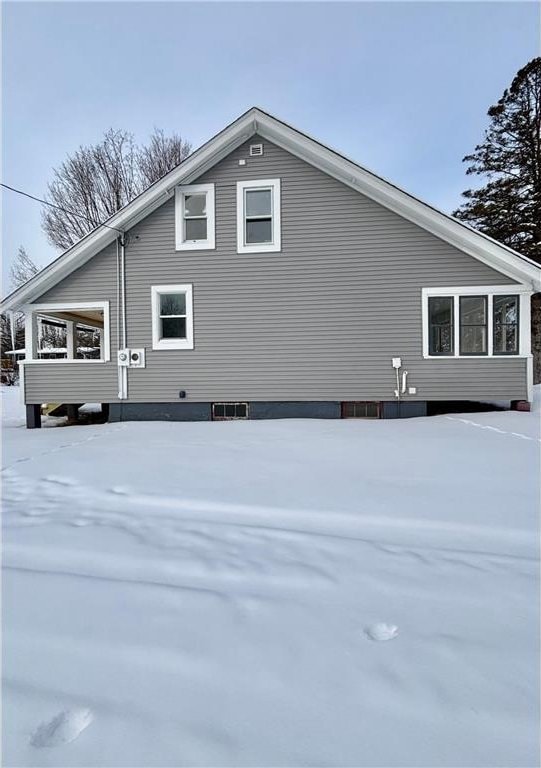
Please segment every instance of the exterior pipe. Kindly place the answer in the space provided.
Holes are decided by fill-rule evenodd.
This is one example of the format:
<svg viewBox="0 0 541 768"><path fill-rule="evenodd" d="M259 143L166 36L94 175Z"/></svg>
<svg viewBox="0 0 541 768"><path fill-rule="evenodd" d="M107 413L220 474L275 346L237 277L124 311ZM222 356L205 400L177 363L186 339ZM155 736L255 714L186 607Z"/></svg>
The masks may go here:
<svg viewBox="0 0 541 768"><path fill-rule="evenodd" d="M123 235L120 239L120 261L121 279L122 301L122 340L123 348L127 348L127 333L126 310L126 287L125 264L125 236Z"/></svg>
<svg viewBox="0 0 541 768"><path fill-rule="evenodd" d="M406 393L407 378L408 372L404 371L402 375L402 386L401 393L404 394Z"/></svg>
<svg viewBox="0 0 541 768"><path fill-rule="evenodd" d="M125 264L125 235L122 235L117 241L117 340L118 348L126 348L127 344L126 301ZM127 372L127 367L118 365L118 384L119 388L118 395L119 400L123 400L127 398L128 377Z"/></svg>

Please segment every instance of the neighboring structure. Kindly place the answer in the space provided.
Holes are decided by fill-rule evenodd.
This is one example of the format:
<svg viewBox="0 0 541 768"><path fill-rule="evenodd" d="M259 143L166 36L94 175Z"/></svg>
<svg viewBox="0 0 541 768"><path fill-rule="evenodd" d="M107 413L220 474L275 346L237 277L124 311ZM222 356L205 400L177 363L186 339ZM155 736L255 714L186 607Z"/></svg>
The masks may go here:
<svg viewBox="0 0 541 768"><path fill-rule="evenodd" d="M119 212L3 301L2 310L23 310L26 315L26 359L22 365L29 426L39 426L39 403L108 403L110 420L373 416L423 415L432 400L531 400L530 296L541 289L541 270L532 261L429 206L284 123L255 108L247 112ZM41 316L67 324L67 359L39 360L36 322ZM77 359L75 324L101 329L100 359Z"/></svg>

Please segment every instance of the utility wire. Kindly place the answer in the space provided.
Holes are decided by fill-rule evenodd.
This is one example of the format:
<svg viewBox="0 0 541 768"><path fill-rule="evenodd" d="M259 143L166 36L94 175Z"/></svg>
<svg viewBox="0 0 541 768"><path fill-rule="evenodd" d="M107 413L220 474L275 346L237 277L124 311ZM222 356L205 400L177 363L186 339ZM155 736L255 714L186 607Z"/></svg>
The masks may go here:
<svg viewBox="0 0 541 768"><path fill-rule="evenodd" d="M10 186L4 183L0 183L0 186L9 190L38 202L42 204L59 210L76 217L84 219L92 224L92 221L85 215L67 209L34 196L28 193ZM102 223L96 226L102 226L118 232L123 235L125 235L123 231L117 228L104 223Z"/></svg>

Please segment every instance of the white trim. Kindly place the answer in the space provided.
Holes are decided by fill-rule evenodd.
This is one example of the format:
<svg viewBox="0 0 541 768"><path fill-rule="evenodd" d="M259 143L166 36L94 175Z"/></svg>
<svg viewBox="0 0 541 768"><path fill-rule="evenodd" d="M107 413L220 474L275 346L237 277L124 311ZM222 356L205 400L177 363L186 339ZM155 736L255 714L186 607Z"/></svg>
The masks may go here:
<svg viewBox="0 0 541 768"><path fill-rule="evenodd" d="M530 356L531 348L529 301L532 291L528 285L509 284L502 286L422 287L422 350L423 358L432 360L469 359L510 359L525 358ZM487 355L460 355L460 315L459 300L461 296L487 296ZM493 354L493 299L494 295L519 295L519 349L517 354ZM454 355L429 355L429 328L428 299L435 296L447 296L453 298L453 333Z"/></svg>
<svg viewBox="0 0 541 768"><path fill-rule="evenodd" d="M247 180L237 181L237 253L281 252L281 209L280 178L270 179ZM272 241L268 243L259 243L245 244L245 191L257 189L266 190L270 188L272 204L271 210L272 234Z"/></svg>
<svg viewBox="0 0 541 768"><path fill-rule="evenodd" d="M20 360L18 364L19 368L19 379L20 393L19 391L20 398L20 402L24 405L26 404L25 395L25 377L24 360Z"/></svg>
<svg viewBox="0 0 541 768"><path fill-rule="evenodd" d="M416 198L382 177L352 161L336 151L265 113L261 113L257 120L257 131L260 136L269 140L379 203L502 273L520 282L530 282L535 290L541 290L541 270L538 264L476 230Z"/></svg>
<svg viewBox="0 0 541 768"><path fill-rule="evenodd" d="M215 185L211 183L209 184L197 184L177 186L175 190L175 233L176 250L190 251L197 250L210 250L215 249ZM206 194L206 202L207 239L198 241L188 241L184 239L184 202L185 196L193 194Z"/></svg>
<svg viewBox="0 0 541 768"><path fill-rule="evenodd" d="M54 365L67 364L100 365L107 361L100 359L79 359L57 358L51 358L49 359L42 359L24 360L25 364L32 365L45 365L50 364Z"/></svg>
<svg viewBox="0 0 541 768"><path fill-rule="evenodd" d="M25 284L8 296L1 305L1 312L17 308L37 298L99 252L120 234L110 227L124 231L132 227L169 199L178 184L188 184L196 179L256 133L263 139L267 139L416 224L477 259L519 282L529 284L533 290L541 290L541 269L533 261L415 198L389 182L263 111L254 107L228 126L107 221L108 228L101 226L89 234Z"/></svg>
<svg viewBox="0 0 541 768"><path fill-rule="evenodd" d="M153 350L191 350L194 348L193 329L193 284L167 284L161 285L151 286L152 326L152 346ZM164 293L184 293L186 297L186 339L164 339L160 337L159 296Z"/></svg>
<svg viewBox="0 0 541 768"><path fill-rule="evenodd" d="M531 298L532 292L520 294L519 318L520 322L520 349L527 359L527 400L532 404L534 383L533 376L533 355L531 349Z"/></svg>
<svg viewBox="0 0 541 768"><path fill-rule="evenodd" d="M77 359L76 355L77 349L75 327L74 321L65 321L66 325L66 349L67 359Z"/></svg>
<svg viewBox="0 0 541 768"><path fill-rule="evenodd" d="M60 302L25 305L23 309L25 316L25 361L31 364L44 364L79 363L86 364L110 362L110 301L91 301L89 302ZM42 360L37 360L36 333L36 314L53 311L62 312L68 312L83 309L97 309L103 311L103 332L102 337L103 347L100 351L100 359L69 359L65 358Z"/></svg>
<svg viewBox="0 0 541 768"><path fill-rule="evenodd" d="M127 399L128 395L128 376L127 374L128 368L125 366L118 365L118 399L123 400Z"/></svg>

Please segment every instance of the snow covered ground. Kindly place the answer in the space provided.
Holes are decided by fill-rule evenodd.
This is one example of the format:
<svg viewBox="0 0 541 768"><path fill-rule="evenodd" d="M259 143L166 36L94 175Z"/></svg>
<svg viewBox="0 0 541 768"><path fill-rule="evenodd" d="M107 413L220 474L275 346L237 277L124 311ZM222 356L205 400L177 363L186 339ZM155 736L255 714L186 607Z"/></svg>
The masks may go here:
<svg viewBox="0 0 541 768"><path fill-rule="evenodd" d="M134 423L24 430L16 389L2 388L4 411L3 449L3 757L5 766L533 766L539 765L539 413L500 412L396 421L284 421L216 423Z"/></svg>

